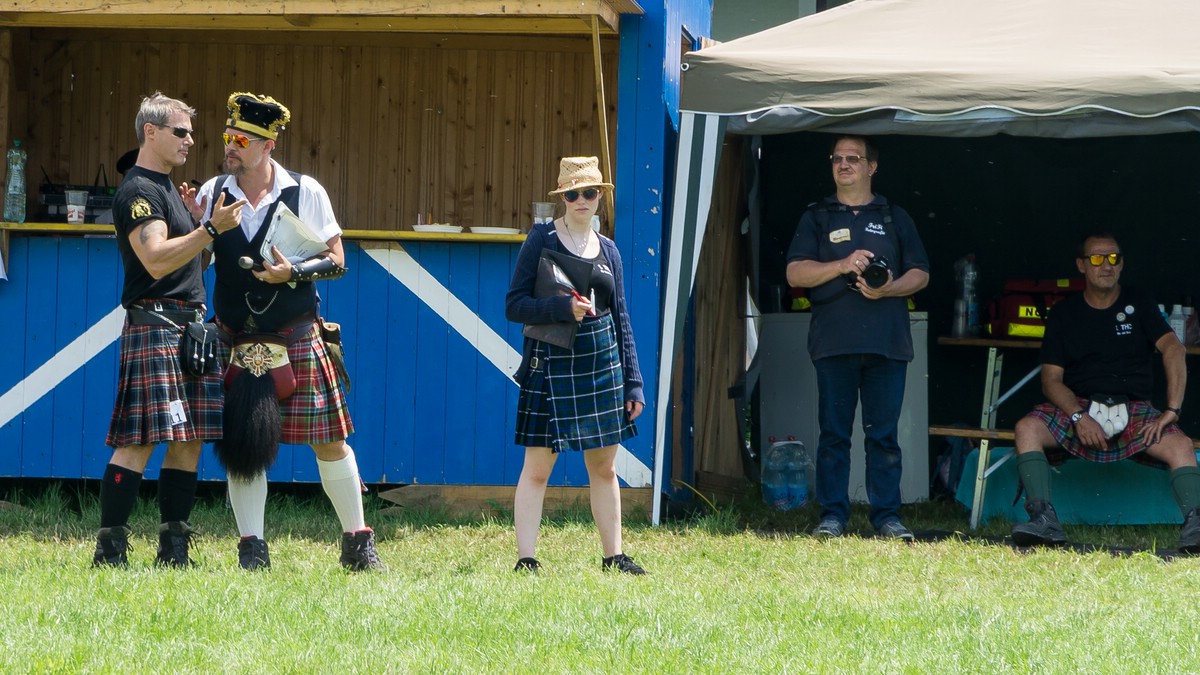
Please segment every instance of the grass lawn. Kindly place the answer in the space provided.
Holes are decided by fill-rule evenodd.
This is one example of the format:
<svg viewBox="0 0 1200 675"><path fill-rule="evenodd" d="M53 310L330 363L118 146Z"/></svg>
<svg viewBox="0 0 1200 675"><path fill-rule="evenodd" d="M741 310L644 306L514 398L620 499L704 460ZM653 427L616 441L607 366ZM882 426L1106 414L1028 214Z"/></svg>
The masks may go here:
<svg viewBox="0 0 1200 675"><path fill-rule="evenodd" d="M332 509L318 492L271 496L266 524L274 568L250 575L237 568L233 517L216 489L200 501L191 521L202 535L193 544L194 570L155 569L157 506L151 496L142 499L131 524L135 536L128 570L89 568L98 516L96 496L74 484L30 492L13 489L0 496L15 506L0 509L0 673L73 672L302 673L318 672L757 673L761 672L970 673L1025 672L1174 673L1200 670L1196 636L1200 559L1162 559L1153 548L1175 546L1178 527L1068 527L1069 538L1097 549L1018 551L1001 541L1010 525L993 521L972 537L952 535L966 528L966 513L952 504L905 506L904 519L926 539L910 546L859 535L823 543L806 535L818 516L813 508L778 514L750 500L651 529L643 516L626 521L625 547L651 574L640 578L601 572L598 539L585 508L555 513L543 528L538 556L546 568L540 575L516 574L511 518L454 520L429 512L383 517L378 499L368 500L368 521L376 528L386 573L347 574L337 566L339 531ZM865 512L856 511L850 530L866 530Z"/></svg>

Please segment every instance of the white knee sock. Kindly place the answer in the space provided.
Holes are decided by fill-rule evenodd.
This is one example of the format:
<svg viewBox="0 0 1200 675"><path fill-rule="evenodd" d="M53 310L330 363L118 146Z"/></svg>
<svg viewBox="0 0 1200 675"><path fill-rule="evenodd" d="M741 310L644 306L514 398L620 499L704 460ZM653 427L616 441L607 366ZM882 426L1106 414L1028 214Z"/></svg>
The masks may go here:
<svg viewBox="0 0 1200 675"><path fill-rule="evenodd" d="M265 506L268 490L268 485L265 473L260 473L257 477L249 481L244 481L230 478L228 482L228 495L233 509L239 532L242 537L255 536L264 539L264 529Z"/></svg>
<svg viewBox="0 0 1200 675"><path fill-rule="evenodd" d="M348 454L344 459L329 462L318 460L317 463L322 484L325 492L335 508L344 532L353 532L366 528L363 510L360 475L354 453L347 446Z"/></svg>

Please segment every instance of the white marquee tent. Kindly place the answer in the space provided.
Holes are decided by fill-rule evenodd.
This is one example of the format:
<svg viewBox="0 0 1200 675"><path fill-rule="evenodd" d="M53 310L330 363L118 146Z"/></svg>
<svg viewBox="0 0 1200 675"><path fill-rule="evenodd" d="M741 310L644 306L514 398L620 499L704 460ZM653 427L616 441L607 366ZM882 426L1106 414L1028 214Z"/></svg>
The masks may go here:
<svg viewBox="0 0 1200 675"><path fill-rule="evenodd" d="M657 409L669 409L671 372L706 227L720 149L725 133L770 134L812 130L859 133L946 136L1010 135L1070 138L1183 132L1200 129L1200 2L1189 0L860 0L768 30L686 55L682 77L680 133L667 256ZM661 495L666 415L657 416L654 492ZM653 521L660 522L660 500L655 499Z"/></svg>

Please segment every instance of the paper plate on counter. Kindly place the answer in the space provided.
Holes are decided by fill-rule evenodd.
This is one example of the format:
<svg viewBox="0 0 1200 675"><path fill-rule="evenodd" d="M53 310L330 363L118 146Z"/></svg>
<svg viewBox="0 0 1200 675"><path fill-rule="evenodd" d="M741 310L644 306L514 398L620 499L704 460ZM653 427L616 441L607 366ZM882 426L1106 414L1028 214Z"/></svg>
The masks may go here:
<svg viewBox="0 0 1200 675"><path fill-rule="evenodd" d="M460 226L455 226L447 224L423 224L419 225L412 225L415 232L439 233L461 233L463 228Z"/></svg>
<svg viewBox="0 0 1200 675"><path fill-rule="evenodd" d="M471 233L482 234L511 235L520 233L519 228L495 227L470 227Z"/></svg>

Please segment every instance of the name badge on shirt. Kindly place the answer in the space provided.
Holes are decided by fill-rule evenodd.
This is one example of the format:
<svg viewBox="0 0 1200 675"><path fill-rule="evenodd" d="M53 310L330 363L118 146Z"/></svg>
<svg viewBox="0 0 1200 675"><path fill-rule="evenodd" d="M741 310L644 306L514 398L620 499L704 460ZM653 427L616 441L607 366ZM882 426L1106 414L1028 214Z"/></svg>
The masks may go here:
<svg viewBox="0 0 1200 675"><path fill-rule="evenodd" d="M830 233L830 241L833 243L838 243L848 241L850 240L850 232L849 228L844 228L835 230Z"/></svg>

